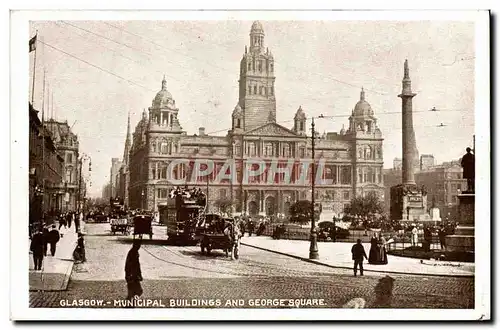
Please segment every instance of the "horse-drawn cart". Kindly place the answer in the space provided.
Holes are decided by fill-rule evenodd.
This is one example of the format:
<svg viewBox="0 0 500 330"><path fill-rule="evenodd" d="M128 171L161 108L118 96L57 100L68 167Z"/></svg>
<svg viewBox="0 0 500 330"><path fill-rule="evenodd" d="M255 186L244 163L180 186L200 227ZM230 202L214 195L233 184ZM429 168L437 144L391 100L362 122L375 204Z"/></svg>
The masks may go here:
<svg viewBox="0 0 500 330"><path fill-rule="evenodd" d="M110 221L111 227L111 231L114 235L117 232L121 232L122 234L127 235L130 233L131 226L128 218L118 218L116 219L111 219Z"/></svg>
<svg viewBox="0 0 500 330"><path fill-rule="evenodd" d="M201 253L209 255L212 250L219 249L223 250L227 256L231 255L231 259L239 259L239 250L241 234L239 226L235 225L234 219L220 219L222 220L210 224L206 224L205 230L199 233L200 241Z"/></svg>
<svg viewBox="0 0 500 330"><path fill-rule="evenodd" d="M133 235L135 240L135 236L138 235L141 240L144 234L150 235L149 236L151 240L153 235L152 224L152 217L149 215L137 215L133 217L134 230Z"/></svg>

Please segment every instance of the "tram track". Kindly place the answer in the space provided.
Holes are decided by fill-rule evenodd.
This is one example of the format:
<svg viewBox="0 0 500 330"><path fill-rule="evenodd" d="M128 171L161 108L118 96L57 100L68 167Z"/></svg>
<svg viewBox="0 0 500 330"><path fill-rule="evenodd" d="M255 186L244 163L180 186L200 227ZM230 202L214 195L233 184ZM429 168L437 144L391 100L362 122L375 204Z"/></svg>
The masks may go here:
<svg viewBox="0 0 500 330"><path fill-rule="evenodd" d="M142 249L151 256L156 259L163 262L181 267L205 272L217 274L230 275L243 277L256 276L250 273L245 273L230 271L220 271L197 267L185 264L171 260L164 259L155 254L147 248L143 246ZM183 258L187 257L176 252L175 252L164 246L163 249L178 257Z"/></svg>

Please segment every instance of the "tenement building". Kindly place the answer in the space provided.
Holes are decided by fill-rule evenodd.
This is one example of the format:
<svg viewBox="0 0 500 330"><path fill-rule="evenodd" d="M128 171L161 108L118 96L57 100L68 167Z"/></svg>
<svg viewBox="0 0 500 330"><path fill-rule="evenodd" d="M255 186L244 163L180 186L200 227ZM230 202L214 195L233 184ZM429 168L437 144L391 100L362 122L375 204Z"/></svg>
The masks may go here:
<svg viewBox="0 0 500 330"><path fill-rule="evenodd" d="M161 211L167 200L169 191L176 186L169 178L180 179L188 176L188 186L196 186L208 192L208 200L212 210L218 199L232 199L235 211L252 215L261 214L288 214L289 206L295 201L311 198L311 171L303 172L304 164L311 163L312 151L311 122L307 120L306 112L299 106L292 118L284 118L286 123L293 118L293 128L284 127L276 119L275 77L274 56L264 45L264 31L260 22L253 22L250 33L250 47L246 47L240 63L238 100L232 114L232 126L224 137L206 134L205 128L200 128L197 134L189 135L184 131L178 118L179 109L173 97L167 88L167 82L163 79L160 90L154 98L148 110L143 111L142 118L135 127L130 151L129 168L130 175L129 198L130 207ZM382 143L383 139L373 110L365 97L365 91L361 90L360 97L349 118L349 127L337 133L315 134L315 154L316 162L325 164L317 167L320 176L329 182L316 185L316 201L323 204L323 209L329 209L332 213L339 214L355 195L374 192L382 199L384 191L382 167L383 163ZM223 166L229 160L235 164L236 180L216 180L218 173L227 169ZM215 164L211 175L197 176L196 169L203 171L202 167L192 166L198 160L209 160ZM282 167L290 165L290 173L271 174L271 164L277 162ZM188 160L171 170L168 164L181 159ZM260 174L245 179L249 169ZM310 180L298 180L303 175ZM256 169L262 167L262 174Z"/></svg>
<svg viewBox="0 0 500 330"><path fill-rule="evenodd" d="M63 211L76 211L78 208L78 200L82 194L78 192L79 186L80 175L79 150L79 145L78 136L73 133L67 121L62 121L60 122L53 119L50 119L44 123L46 127L50 132L58 151L64 160L63 169L64 167L63 181L57 186L58 191L63 192L63 199L61 209Z"/></svg>

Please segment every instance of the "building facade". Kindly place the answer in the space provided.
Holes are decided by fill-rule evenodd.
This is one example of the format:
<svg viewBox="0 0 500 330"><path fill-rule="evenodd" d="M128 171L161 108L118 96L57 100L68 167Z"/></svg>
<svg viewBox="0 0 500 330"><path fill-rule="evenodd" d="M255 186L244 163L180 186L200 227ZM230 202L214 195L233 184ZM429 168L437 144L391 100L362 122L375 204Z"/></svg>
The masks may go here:
<svg viewBox="0 0 500 330"><path fill-rule="evenodd" d="M121 161L117 158L112 158L111 160L110 175L110 181L111 197L118 197L119 186L118 188L118 186L120 181L119 174L120 169L122 165Z"/></svg>
<svg viewBox="0 0 500 330"><path fill-rule="evenodd" d="M240 64L238 101L232 113L232 127L225 136L206 135L204 128L200 128L198 134L189 135L183 130L178 118L179 109L167 87L164 77L161 89L153 99L151 107L144 111L134 130L129 161L130 185L128 190L130 207L157 210L158 206L166 203L169 190L176 186L167 178L196 178L188 185L199 187L207 191L210 206L219 198L230 198L233 202L235 211L252 215L261 214L287 214L292 202L311 198L311 172L306 172L309 179L301 183L298 179L302 174L301 165L312 160L312 140L306 114L300 106L296 112L290 129L276 122L274 59L272 54L264 45L264 31L260 22L253 22L250 33L250 48L246 47ZM316 200L337 214L342 213L344 208L355 195L373 192L384 198L382 136L373 111L362 89L359 100L350 114L348 129L315 136L315 162L324 162L324 167L318 167L319 176L331 182L316 186ZM214 163L214 170L210 176L193 176L193 164L198 160L207 160ZM229 159L235 163L236 180L213 181ZM273 163L291 164L290 180L282 173L270 178L269 171ZM245 179L245 170L256 158L265 169L261 175ZM187 159L186 163L178 166L169 174L169 163L180 159Z"/></svg>
<svg viewBox="0 0 500 330"><path fill-rule="evenodd" d="M433 155L429 154L422 154L420 157L420 170L423 171L427 170L434 167L435 165L435 160Z"/></svg>
<svg viewBox="0 0 500 330"><path fill-rule="evenodd" d="M60 155L64 158L64 171L63 182L59 184L58 189L64 192L64 194L61 211L76 211L78 207L78 200L82 194L79 193L80 181L79 144L77 135L73 133L67 121L61 122L51 119L45 122L46 128L50 131Z"/></svg>
<svg viewBox="0 0 500 330"><path fill-rule="evenodd" d="M50 214L62 210L63 203L63 195L64 191L60 189L64 178L64 160L56 146L52 137L51 132L44 127L38 116L38 112L29 103L29 187L30 223L39 222L43 214Z"/></svg>

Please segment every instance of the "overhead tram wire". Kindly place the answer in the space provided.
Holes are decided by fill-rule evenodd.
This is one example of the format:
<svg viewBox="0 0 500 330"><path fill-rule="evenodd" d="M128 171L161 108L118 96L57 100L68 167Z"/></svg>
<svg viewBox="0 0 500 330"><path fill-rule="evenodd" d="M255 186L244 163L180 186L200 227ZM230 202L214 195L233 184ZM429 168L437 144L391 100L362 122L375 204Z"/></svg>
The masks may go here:
<svg viewBox="0 0 500 330"><path fill-rule="evenodd" d="M322 115L309 117L305 120L311 120L312 118L317 119L324 119L343 118L347 118L352 115L343 114L341 115ZM385 115L402 114L402 111L395 111L393 112L386 112L380 113L377 115ZM232 128L223 129L206 133L207 135L212 134L220 133L222 132L226 132ZM276 124L280 125L290 123L294 121L294 119L276 122ZM437 110L443 112L463 112L463 109L456 110ZM416 111L412 111L412 113L426 113L430 110L418 110ZM442 126L434 125L429 126L416 126L419 127L446 127L447 125ZM463 125L459 127L467 127L467 125ZM393 128L396 129L403 129L401 128ZM473 126L475 125L470 125Z"/></svg>
<svg viewBox="0 0 500 330"><path fill-rule="evenodd" d="M182 81L172 75L166 74L158 70L144 67L144 63L141 62L130 57L124 55L119 51L103 45L103 44L96 41L92 39L87 38L82 35L78 34L79 37L87 41L89 41L99 46L112 52L117 55L126 59L132 62L139 64L145 69L155 72L168 77L179 82L181 82ZM57 21L52 22L62 28L58 23ZM166 62L168 62L175 65L176 64L168 61Z"/></svg>
<svg viewBox="0 0 500 330"><path fill-rule="evenodd" d="M135 51L137 51L145 54L149 56L152 56L152 54L145 51L139 48L136 48L124 43L117 41L112 38L107 37L89 30L75 25L67 22L68 21L58 21L75 28L84 31L88 33L104 39L112 42L126 47Z"/></svg>
<svg viewBox="0 0 500 330"><path fill-rule="evenodd" d="M40 40L37 41L49 47L66 55L84 63L97 69L129 83L144 89L151 92L157 92L154 90L139 84L133 81L123 77L115 73L101 67L97 65L91 63L76 56L58 48Z"/></svg>
<svg viewBox="0 0 500 330"><path fill-rule="evenodd" d="M166 48L161 45L147 39L141 36L120 28L108 23L103 21L102 23L113 27L119 30L130 34L139 38L142 38L147 41L154 44L159 47L199 61L203 61L202 60L170 49ZM117 44L125 46L129 48L136 49L128 45L117 41L89 30L74 25L63 21L58 21L64 23L62 24L67 24L75 28L99 37L113 42ZM324 104L325 100L312 97L308 97L308 101L311 101L315 104L320 105ZM208 62L205 62L216 68L224 70L228 72L232 72L225 68L216 66ZM182 81L170 75L165 75L179 82ZM179 67L178 63L174 63L170 61L166 60L165 61ZM143 52L145 54L152 57L155 55L149 53ZM131 60L134 62L142 65L142 63L137 62L139 61ZM351 86L358 87L348 83L344 83ZM161 73L160 71L154 70L156 72ZM110 51L116 52L114 49ZM123 56L126 58L130 59L130 58ZM107 47L100 45L105 48ZM58 23L54 22L56 24Z"/></svg>

